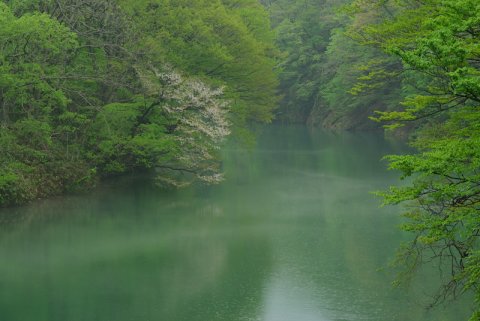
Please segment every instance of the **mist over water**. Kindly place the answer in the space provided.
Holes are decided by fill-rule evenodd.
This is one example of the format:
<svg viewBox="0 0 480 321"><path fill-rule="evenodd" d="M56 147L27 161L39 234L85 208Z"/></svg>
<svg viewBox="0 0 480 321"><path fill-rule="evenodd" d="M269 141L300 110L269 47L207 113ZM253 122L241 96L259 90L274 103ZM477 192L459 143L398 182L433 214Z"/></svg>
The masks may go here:
<svg viewBox="0 0 480 321"><path fill-rule="evenodd" d="M397 228L401 221L398 208L381 208L371 192L397 183L397 174L386 171L382 156L389 153L400 153L406 148L400 142L387 142L376 134L329 133L298 127L271 126L261 131L257 146L252 150L226 147L224 167L227 179L222 185L166 192L155 189L150 181L141 177L130 177L109 181L91 194L58 198L0 212L0 320L17 321L213 321L388 321L456 321L468 319L469 309L462 303L427 311L423 308L430 302L435 277L422 277L406 289L394 289L391 285L395 273L386 266L393 259L395 250L408 236Z"/></svg>

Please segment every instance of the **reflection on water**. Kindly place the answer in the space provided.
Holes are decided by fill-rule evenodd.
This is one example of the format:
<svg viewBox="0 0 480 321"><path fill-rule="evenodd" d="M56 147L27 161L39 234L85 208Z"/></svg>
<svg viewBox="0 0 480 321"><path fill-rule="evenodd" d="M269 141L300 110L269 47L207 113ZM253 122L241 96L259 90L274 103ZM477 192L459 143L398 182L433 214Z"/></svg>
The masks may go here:
<svg viewBox="0 0 480 321"><path fill-rule="evenodd" d="M392 270L378 270L391 260L395 249L405 237L396 227L400 221L394 208L381 208L368 191L381 189L396 181L394 173L386 173L380 159L384 153L401 152L404 147L367 134L329 134L298 127L270 127L261 134L257 148L252 151L236 149L226 150L224 167L228 178L227 183L212 187L199 187L173 192L156 191L147 180L128 178L108 182L94 193L39 202L26 207L4 210L0 214L0 320L17 321L151 321L155 320L176 321L254 321L386 321L455 321L468 319L469 310L460 304L432 311L422 309L430 301L425 294L432 288L428 277L416 283L409 289L392 289Z"/></svg>

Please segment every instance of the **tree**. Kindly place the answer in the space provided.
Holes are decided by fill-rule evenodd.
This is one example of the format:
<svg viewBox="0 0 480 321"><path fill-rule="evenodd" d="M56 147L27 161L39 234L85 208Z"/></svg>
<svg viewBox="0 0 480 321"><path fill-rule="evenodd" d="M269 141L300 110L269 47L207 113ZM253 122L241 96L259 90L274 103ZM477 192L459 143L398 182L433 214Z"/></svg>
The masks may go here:
<svg viewBox="0 0 480 321"><path fill-rule="evenodd" d="M316 100L322 80L323 66L323 55L328 45L331 30L340 24L333 13L334 5L326 4L326 0L309 0L300 2L288 0L264 2L270 13L272 25L275 29L277 36L276 42L283 55L280 64L280 90L284 96L281 102L281 106L279 111L281 120L295 122L305 122Z"/></svg>
<svg viewBox="0 0 480 321"><path fill-rule="evenodd" d="M158 180L171 186L182 186L193 182L216 183L222 179L218 149L231 130L237 134L247 130L249 122L270 122L277 99L275 94L277 79L274 70L274 50L266 13L256 1L196 1L36 0L10 0L0 5L0 98L1 108L0 205L18 203L92 185L100 177L133 171L155 171Z"/></svg>
<svg viewBox="0 0 480 321"><path fill-rule="evenodd" d="M245 127L245 121L270 122L273 117L272 111L276 106L276 96L277 78L273 70L275 65L273 45L273 36L270 32L269 21L261 6L249 0L231 2L218 0L174 1L159 0L151 1L125 1L120 2L122 6L135 22L138 34L137 41L132 45L151 57L153 62L162 64L166 62L190 74L199 76L216 84L225 85L225 92L232 101L233 121L241 127Z"/></svg>
<svg viewBox="0 0 480 321"><path fill-rule="evenodd" d="M280 90L284 95L278 112L280 121L307 123L314 126L341 129L379 129L379 125L368 120L375 110L390 110L401 100L401 78L391 77L392 73L398 73L400 64L377 48L364 46L353 40L348 28L357 24L364 25L375 21L375 16L364 14L348 15L344 7L350 1L338 0L309 0L305 1L277 0L275 1L262 1L271 14L272 24L277 33L277 44L282 53L280 64ZM376 75L384 74L382 79L373 79L371 67L375 67Z"/></svg>
<svg viewBox="0 0 480 321"><path fill-rule="evenodd" d="M388 204L408 203L407 222L402 228L414 234L414 238L399 252L399 262L405 265L406 276L430 261L438 261L441 266L448 269L434 303L472 289L480 300L480 251L479 247L480 225L480 143L479 119L480 95L480 2L472 0L431 0L426 1L382 1L372 2L376 10L386 11L390 13L375 24L365 26L358 30L364 41L382 48L386 52L399 58L403 64L405 72L411 74L409 78L412 89L403 104L404 110L392 112L379 112L377 120L389 123L389 127L394 128L410 122L422 122L422 130L417 133L412 145L418 148L418 154L388 156L390 167L401 171L404 178L410 178L411 183L400 187L392 187L389 191L380 193ZM479 320L480 310L477 303L477 311L470 320ZM358 1L356 5L359 9L364 2Z"/></svg>
<svg viewBox="0 0 480 321"><path fill-rule="evenodd" d="M162 70L154 67L143 68L139 66L137 70L145 91L142 96L138 96L133 103L114 103L106 106L97 116L92 137L93 150L96 160L104 173L123 172L131 168L156 169L158 182L160 185L180 187L192 183L195 179L209 183L219 183L222 179L217 152L223 141L230 132L227 118L228 102L222 98L223 94L222 88L211 88L199 79L186 78L165 65Z"/></svg>
<svg viewBox="0 0 480 321"><path fill-rule="evenodd" d="M20 202L33 198L61 192L76 184L79 180L89 177L89 168L85 163L80 161L74 166L69 149L56 139L61 121L66 115L69 98L61 88L64 72L62 65L71 59L78 44L76 36L61 24L44 14L27 14L17 19L5 4L0 3L0 100L1 108L0 147L2 156L0 160L0 203L5 204ZM43 186L42 191L38 190L38 186ZM53 122L57 118L57 123Z"/></svg>

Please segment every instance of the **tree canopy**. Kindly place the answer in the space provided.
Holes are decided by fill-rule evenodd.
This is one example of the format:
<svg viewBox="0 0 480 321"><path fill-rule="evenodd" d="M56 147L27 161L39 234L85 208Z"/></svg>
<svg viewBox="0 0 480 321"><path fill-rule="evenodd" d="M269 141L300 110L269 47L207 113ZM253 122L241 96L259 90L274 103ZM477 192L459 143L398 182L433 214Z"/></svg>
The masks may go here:
<svg viewBox="0 0 480 321"><path fill-rule="evenodd" d="M281 121L302 123L334 129L378 129L378 125L367 120L374 110L393 110L402 98L401 79L390 76L393 71L398 70L399 64L397 60L390 57L375 47L369 47L357 42L347 29L357 24L364 25L375 21L376 17L368 14L349 15L345 7L351 1L345 0L309 0L305 1L278 0L274 1L262 1L271 15L272 25L277 33L276 42L282 53L280 60L280 87L283 97L278 112L278 117ZM372 79L373 67L377 75L384 73L383 79Z"/></svg>
<svg viewBox="0 0 480 321"><path fill-rule="evenodd" d="M377 113L376 120L386 122L388 128L395 128L413 122L421 124L411 144L419 150L417 154L387 156L392 169L400 170L410 183L380 193L388 204L408 203L404 230L414 233L414 239L400 251L399 262L406 267L406 276L428 262L434 260L449 271L436 297L436 302L473 290L479 299L480 251L478 242L480 223L479 211L480 195L479 183L480 149L479 141L480 73L480 2L472 0L431 0L427 1L372 1L367 8L363 1L356 1L352 6L354 12L374 12L379 18L376 22L356 28L355 32L363 42L377 47L400 60L410 88L403 102L403 108L396 111ZM471 320L478 320L480 316L478 309Z"/></svg>
<svg viewBox="0 0 480 321"><path fill-rule="evenodd" d="M276 53L266 11L255 1L197 1L35 0L10 0L0 4L0 88L1 110L0 205L6 205L91 186L97 178L132 171L152 171L162 186L181 186L197 181L211 183L219 182L222 177L218 149L230 132L237 136L246 131L251 122L271 122L277 99L276 93L277 79L274 69Z"/></svg>

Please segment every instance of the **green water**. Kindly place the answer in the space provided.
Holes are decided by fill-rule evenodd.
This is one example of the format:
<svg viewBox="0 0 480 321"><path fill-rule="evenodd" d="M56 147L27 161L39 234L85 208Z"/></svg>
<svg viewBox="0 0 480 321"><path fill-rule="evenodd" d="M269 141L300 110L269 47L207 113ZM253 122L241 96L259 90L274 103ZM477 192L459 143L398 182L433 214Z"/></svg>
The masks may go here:
<svg viewBox="0 0 480 321"><path fill-rule="evenodd" d="M424 308L430 301L428 294L435 280L426 277L419 278L409 289L394 289L389 285L393 277L391 269L381 270L392 259L395 248L407 237L396 228L400 221L395 208L381 208L368 191L381 189L396 181L396 175L385 171L385 164L379 161L382 154L400 152L405 148L399 143L389 143L372 134L328 134L299 127L272 127L264 130L254 151L235 149L225 150L225 166L228 180L220 186L191 188L183 191L165 192L155 190L147 180L129 177L106 183L91 194L43 201L25 207L3 210L0 215L0 321L254 321L457 321L466 320L470 310L459 303L427 312Z"/></svg>

